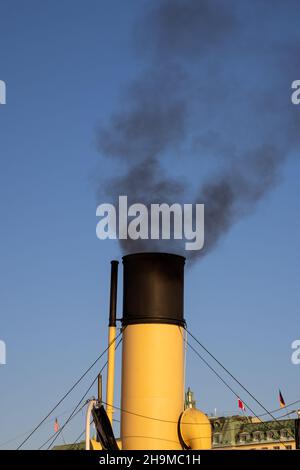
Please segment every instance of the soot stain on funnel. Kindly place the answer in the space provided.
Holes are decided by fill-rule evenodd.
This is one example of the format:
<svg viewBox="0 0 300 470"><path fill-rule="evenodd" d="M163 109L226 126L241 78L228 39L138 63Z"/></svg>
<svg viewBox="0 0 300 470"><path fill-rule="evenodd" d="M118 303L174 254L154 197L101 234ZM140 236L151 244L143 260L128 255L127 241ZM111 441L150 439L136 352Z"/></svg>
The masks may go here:
<svg viewBox="0 0 300 470"><path fill-rule="evenodd" d="M98 149L102 156L120 161L125 165L124 173L107 182L107 192L115 204L120 194L128 195L129 203L139 202L148 206L152 203L176 203L191 202L205 204L205 245L202 251L184 251L184 241L120 240L124 254L133 251L176 251L195 261L210 252L237 221L254 210L260 200L280 181L281 169L285 160L299 144L299 114L290 102L290 84L297 77L300 48L294 45L298 29L295 12L300 10L296 1L289 1L290 8L285 8L282 3L253 0L249 2L210 0L165 0L157 2L138 22L133 32L133 47L145 65L144 70L137 78L126 85L121 106L112 113L110 120L99 128L97 135ZM171 155L175 155L174 164L183 168L180 177L171 176L166 163ZM281 22L289 20L289 31L279 36ZM212 161L212 170L208 176L201 171L201 165L206 165ZM195 171L186 170L185 158L195 163ZM189 197L191 185L196 187L192 202Z"/></svg>

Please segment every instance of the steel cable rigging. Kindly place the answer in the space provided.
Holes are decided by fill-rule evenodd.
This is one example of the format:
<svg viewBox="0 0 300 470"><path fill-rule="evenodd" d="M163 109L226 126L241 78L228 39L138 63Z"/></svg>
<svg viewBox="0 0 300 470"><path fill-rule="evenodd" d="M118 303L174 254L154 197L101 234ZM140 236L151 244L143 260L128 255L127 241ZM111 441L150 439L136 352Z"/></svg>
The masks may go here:
<svg viewBox="0 0 300 470"><path fill-rule="evenodd" d="M96 359L80 377L70 388L57 403L47 414L39 423L30 433L21 443L17 448L16 450L20 450L21 448L31 437L40 427L67 397L75 388L82 380L95 365L104 355L108 350L113 343L119 338L122 333L122 331L120 331L114 340L110 343L109 343L107 347Z"/></svg>

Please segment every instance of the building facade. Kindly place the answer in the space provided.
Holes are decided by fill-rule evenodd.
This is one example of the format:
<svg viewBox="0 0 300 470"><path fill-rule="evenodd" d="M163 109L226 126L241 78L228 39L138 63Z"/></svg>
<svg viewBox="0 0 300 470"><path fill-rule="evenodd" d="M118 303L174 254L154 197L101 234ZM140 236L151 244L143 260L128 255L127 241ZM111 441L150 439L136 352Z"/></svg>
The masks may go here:
<svg viewBox="0 0 300 470"><path fill-rule="evenodd" d="M224 450L292 450L296 448L295 434L298 423L298 419L289 419L274 421L261 421L255 418L244 416L233 416L229 417L222 417L210 418L213 432L213 441L212 443L213 449Z"/></svg>

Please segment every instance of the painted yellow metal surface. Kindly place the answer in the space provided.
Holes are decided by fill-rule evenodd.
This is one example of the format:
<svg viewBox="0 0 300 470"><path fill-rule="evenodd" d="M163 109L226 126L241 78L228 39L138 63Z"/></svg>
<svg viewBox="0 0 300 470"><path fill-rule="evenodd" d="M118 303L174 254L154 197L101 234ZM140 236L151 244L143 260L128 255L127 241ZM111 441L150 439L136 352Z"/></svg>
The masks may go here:
<svg viewBox="0 0 300 470"><path fill-rule="evenodd" d="M112 326L109 326L108 333L108 343L109 347L108 352L108 361L107 376L106 399L107 404L106 409L108 417L112 425L113 416L114 390L114 380L115 358L115 351L116 343L115 345L116 331L116 327Z"/></svg>
<svg viewBox="0 0 300 470"><path fill-rule="evenodd" d="M95 439L91 439L90 442L90 446L91 450L95 450L97 451L102 450L102 446L100 442L99 442ZM117 443L120 450L122 450L122 444L120 439L117 439Z"/></svg>
<svg viewBox="0 0 300 470"><path fill-rule="evenodd" d="M187 408L183 413L180 419L180 434L183 441L185 445L189 448L193 450L200 450L211 449L212 445L212 432L211 425L208 418L204 413L199 410L195 408Z"/></svg>
<svg viewBox="0 0 300 470"><path fill-rule="evenodd" d="M178 420L184 408L184 329L176 325L166 324L135 324L126 326L123 332L122 357L121 441L123 450L145 449L182 449L178 435Z"/></svg>
<svg viewBox="0 0 300 470"><path fill-rule="evenodd" d="M102 446L100 442L96 441L95 439L91 439L90 442L90 449L93 450L102 450Z"/></svg>

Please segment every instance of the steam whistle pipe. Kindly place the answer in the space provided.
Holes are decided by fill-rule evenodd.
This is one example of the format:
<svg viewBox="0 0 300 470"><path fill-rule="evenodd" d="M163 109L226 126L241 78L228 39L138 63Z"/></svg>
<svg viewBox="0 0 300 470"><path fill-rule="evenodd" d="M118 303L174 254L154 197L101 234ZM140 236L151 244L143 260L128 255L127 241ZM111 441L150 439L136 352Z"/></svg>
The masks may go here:
<svg viewBox="0 0 300 470"><path fill-rule="evenodd" d="M113 413L114 391L114 380L115 358L116 322L117 294L118 272L118 266L119 262L114 259L111 263L111 273L110 296L109 325L108 330L108 360L107 377L106 400L106 409L108 417L112 425Z"/></svg>

